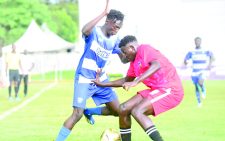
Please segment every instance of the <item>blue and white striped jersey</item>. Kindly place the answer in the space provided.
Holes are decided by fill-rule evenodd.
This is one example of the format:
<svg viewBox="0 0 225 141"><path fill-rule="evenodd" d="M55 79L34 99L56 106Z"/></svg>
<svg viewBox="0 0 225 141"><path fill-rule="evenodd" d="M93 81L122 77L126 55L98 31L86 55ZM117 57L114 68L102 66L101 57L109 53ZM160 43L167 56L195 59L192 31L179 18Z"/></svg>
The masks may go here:
<svg viewBox="0 0 225 141"><path fill-rule="evenodd" d="M205 71L207 71L207 70L209 63L210 59L213 55L211 51L200 49L196 49L193 51L188 52L186 56L185 57L185 61L191 60L192 62L192 76L197 76L201 73Z"/></svg>
<svg viewBox="0 0 225 141"><path fill-rule="evenodd" d="M92 80L96 78L96 73L97 69L101 68L102 69L102 73L99 81L103 81L107 79L107 75L104 71L104 67L105 67L110 55L115 53L118 54L122 52L118 46L120 41L120 39L118 35L114 35L107 38L102 32L100 28L101 27L96 26L93 30L91 34L88 36L83 36L83 38L85 42L85 46L83 55L82 55L79 63L76 70L76 78L80 77L79 78L79 82L82 83L90 83L91 81Z"/></svg>

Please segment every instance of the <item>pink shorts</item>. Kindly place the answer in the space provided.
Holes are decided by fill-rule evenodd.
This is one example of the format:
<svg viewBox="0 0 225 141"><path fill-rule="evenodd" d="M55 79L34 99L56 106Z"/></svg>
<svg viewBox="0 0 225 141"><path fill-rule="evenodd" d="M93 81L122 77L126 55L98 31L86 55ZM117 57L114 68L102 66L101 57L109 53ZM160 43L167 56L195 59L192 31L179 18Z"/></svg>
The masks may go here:
<svg viewBox="0 0 225 141"><path fill-rule="evenodd" d="M153 116L156 116L177 106L182 100L184 95L183 90L183 89L178 90L180 91L175 91L170 88L165 88L167 89L148 89L141 91L137 92L144 98L147 98L152 101L151 102L154 110L154 112Z"/></svg>

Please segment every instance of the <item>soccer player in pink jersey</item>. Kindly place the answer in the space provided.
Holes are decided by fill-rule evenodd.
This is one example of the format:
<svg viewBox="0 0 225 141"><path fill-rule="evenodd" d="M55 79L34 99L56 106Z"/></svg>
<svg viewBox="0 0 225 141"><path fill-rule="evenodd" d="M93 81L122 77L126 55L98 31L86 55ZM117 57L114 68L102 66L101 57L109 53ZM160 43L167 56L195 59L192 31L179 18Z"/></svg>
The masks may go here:
<svg viewBox="0 0 225 141"><path fill-rule="evenodd" d="M122 87L126 90L128 90L132 87L134 87L141 82L145 84L149 88L144 90L137 92L137 94L125 102L120 105L119 114L119 118L120 132L122 141L131 141L131 115L137 121L144 130L149 137L154 141L161 141L163 140L160 134L152 121L148 116L149 115L156 116L177 106L182 100L184 94L182 84L180 79L173 64L159 51L147 44L143 44L139 45L135 36L128 35L123 38L120 43L119 46L126 57L129 60L130 64L126 77L113 81L104 83L99 81L98 76L99 72L96 77L95 83L100 86L107 87Z"/></svg>

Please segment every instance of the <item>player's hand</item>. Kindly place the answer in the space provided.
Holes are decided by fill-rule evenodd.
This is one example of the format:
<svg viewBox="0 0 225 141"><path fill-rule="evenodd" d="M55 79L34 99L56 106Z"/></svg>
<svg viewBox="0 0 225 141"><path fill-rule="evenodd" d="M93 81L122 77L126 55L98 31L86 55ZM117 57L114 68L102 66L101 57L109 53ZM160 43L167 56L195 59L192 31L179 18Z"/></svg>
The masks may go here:
<svg viewBox="0 0 225 141"><path fill-rule="evenodd" d="M102 73L102 69L100 68L98 68L96 72L96 79L99 83L100 81L100 74Z"/></svg>
<svg viewBox="0 0 225 141"><path fill-rule="evenodd" d="M96 75L96 79L91 81L94 82L96 85L101 86L102 84L100 81L100 75L102 71L103 70L99 68L98 70L97 68Z"/></svg>
<svg viewBox="0 0 225 141"><path fill-rule="evenodd" d="M131 87L135 87L137 84L137 82L135 81L131 81L133 82L126 82L122 85L123 89L125 89L127 92Z"/></svg>
<svg viewBox="0 0 225 141"><path fill-rule="evenodd" d="M106 16L109 12L110 11L109 6L109 0L106 0L106 6L104 12Z"/></svg>

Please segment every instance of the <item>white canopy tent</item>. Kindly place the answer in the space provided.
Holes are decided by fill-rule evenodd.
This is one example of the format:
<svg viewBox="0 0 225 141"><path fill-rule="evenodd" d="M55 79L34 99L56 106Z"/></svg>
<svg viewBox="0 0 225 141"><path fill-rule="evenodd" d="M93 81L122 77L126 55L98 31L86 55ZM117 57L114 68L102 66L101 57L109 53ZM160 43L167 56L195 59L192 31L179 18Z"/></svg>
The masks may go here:
<svg viewBox="0 0 225 141"><path fill-rule="evenodd" d="M47 24L44 23L41 28L43 31L45 35L44 36L49 40L47 41L51 44L48 49L51 51L54 50L58 51L68 49L73 49L75 45L76 44L67 41L60 37L49 29L47 25Z"/></svg>
<svg viewBox="0 0 225 141"><path fill-rule="evenodd" d="M65 70L74 69L75 64L74 63L74 56L79 56L73 52L69 53L67 51L68 49L73 50L75 47L75 43L72 43L65 40L60 37L56 34L49 30L47 27L42 29L37 24L33 19L25 32L14 44L15 44L17 48L17 52L21 53L25 50L27 50L29 54L31 59L34 61L35 65L34 70L33 68L32 73L39 74L43 74L43 78L45 73L51 71L55 71L56 75L57 76L54 76L58 78L58 74L61 70ZM11 51L12 44L9 45L2 48L3 56L3 60L4 60L7 53Z"/></svg>

